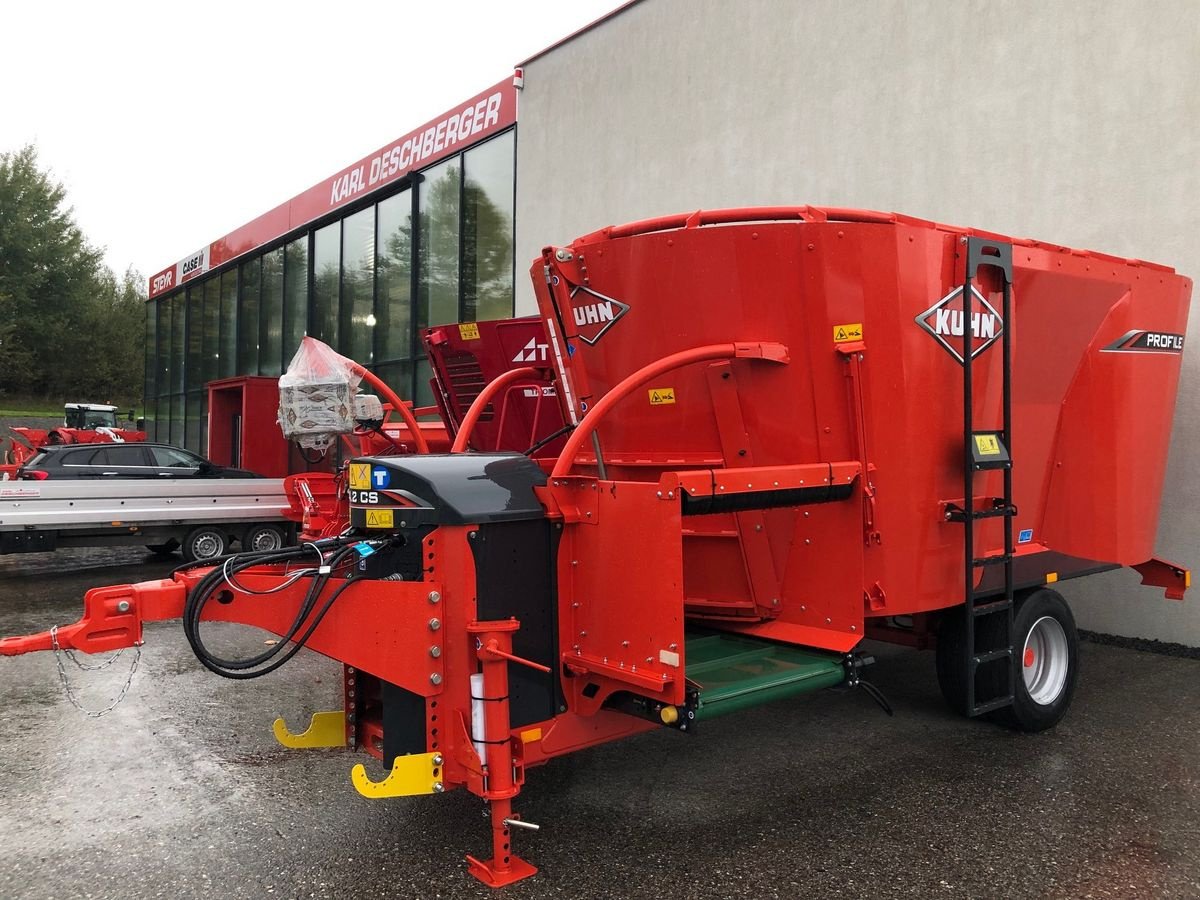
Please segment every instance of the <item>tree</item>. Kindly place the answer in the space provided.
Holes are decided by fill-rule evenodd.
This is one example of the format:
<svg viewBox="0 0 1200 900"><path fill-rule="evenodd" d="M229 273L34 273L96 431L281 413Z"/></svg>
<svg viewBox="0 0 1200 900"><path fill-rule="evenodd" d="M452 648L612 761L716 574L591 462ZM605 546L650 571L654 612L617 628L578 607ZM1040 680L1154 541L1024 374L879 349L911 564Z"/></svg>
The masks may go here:
<svg viewBox="0 0 1200 900"><path fill-rule="evenodd" d="M92 246L74 221L64 188L39 167L35 147L27 146L13 153L0 153L0 392L56 400L109 400L124 404L141 395L144 353L144 290L141 277L131 269L120 279L102 263L102 251Z"/></svg>

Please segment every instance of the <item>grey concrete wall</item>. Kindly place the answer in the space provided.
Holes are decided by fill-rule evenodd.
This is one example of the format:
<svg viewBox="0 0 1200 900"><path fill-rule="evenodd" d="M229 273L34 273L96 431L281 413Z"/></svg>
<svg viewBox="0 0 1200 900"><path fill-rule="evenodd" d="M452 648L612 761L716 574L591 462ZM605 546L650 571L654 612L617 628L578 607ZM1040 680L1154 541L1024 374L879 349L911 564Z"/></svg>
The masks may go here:
<svg viewBox="0 0 1200 900"><path fill-rule="evenodd" d="M695 208L806 203L881 209L1165 263L1193 277L1200 276L1200 7L1195 0L1101 3L796 0L647 0L526 66L518 143L517 255L519 273L546 243L563 243L604 225ZM1200 304L1193 306L1158 542L1162 555L1200 568ZM1200 645L1200 592L1184 605L1168 603L1126 571L1065 585L1082 628ZM517 313L533 311L532 290L523 276L518 283Z"/></svg>

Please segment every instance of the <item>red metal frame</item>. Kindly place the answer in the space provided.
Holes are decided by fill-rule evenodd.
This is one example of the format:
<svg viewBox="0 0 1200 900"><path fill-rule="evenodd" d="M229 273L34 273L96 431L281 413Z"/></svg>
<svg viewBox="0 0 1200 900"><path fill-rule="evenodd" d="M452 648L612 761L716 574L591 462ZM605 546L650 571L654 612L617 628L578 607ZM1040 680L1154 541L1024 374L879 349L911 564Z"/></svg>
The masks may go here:
<svg viewBox="0 0 1200 900"><path fill-rule="evenodd" d="M604 418L622 399L652 379L678 368L694 363L710 360L739 358L758 359L779 363L787 363L787 348L780 343L740 343L708 345L670 354L643 367L625 378L601 399L573 432L564 447L552 471L552 477L563 477L569 473L584 440L591 436Z"/></svg>
<svg viewBox="0 0 1200 900"><path fill-rule="evenodd" d="M503 390L523 380L540 383L539 375L541 370L533 367L520 367L501 374L488 383L471 405L462 421L450 452L464 452L469 448L472 432L484 412L492 403L495 397Z"/></svg>

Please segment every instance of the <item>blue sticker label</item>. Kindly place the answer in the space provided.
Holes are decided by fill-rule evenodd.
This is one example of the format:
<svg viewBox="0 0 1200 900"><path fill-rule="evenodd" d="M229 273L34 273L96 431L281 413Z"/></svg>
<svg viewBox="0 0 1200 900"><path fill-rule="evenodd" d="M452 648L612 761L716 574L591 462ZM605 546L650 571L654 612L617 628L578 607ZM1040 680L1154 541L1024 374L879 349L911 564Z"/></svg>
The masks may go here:
<svg viewBox="0 0 1200 900"><path fill-rule="evenodd" d="M568 356L572 356L576 353L576 348L574 344L568 342L567 346Z"/></svg>
<svg viewBox="0 0 1200 900"><path fill-rule="evenodd" d="M1033 537L1033 529L1024 529L1019 532L1018 543L1022 543L1022 544L1031 542Z"/></svg>
<svg viewBox="0 0 1200 900"><path fill-rule="evenodd" d="M376 490L385 489L389 486L391 474L389 469L382 467L373 467L371 473L371 487Z"/></svg>

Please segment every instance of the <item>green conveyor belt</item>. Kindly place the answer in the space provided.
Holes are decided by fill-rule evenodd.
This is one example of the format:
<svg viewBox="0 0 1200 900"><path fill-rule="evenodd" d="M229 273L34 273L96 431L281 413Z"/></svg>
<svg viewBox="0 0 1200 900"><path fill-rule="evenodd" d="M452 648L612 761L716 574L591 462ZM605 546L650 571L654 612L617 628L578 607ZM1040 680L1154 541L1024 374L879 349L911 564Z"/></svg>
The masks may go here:
<svg viewBox="0 0 1200 900"><path fill-rule="evenodd" d="M686 676L700 686L698 718L702 719L740 710L772 701L837 685L846 680L842 655L770 642L742 635L719 632L689 630L686 639Z"/></svg>

